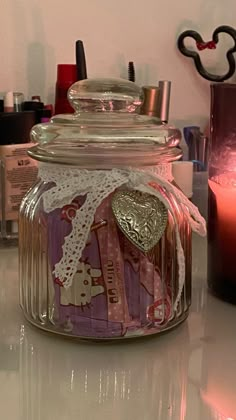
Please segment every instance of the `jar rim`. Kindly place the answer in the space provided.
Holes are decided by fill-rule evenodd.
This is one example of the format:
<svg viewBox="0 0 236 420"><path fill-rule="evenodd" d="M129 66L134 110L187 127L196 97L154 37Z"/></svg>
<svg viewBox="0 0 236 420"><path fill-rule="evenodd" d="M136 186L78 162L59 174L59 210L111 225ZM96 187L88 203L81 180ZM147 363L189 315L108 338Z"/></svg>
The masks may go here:
<svg viewBox="0 0 236 420"><path fill-rule="evenodd" d="M77 150L71 149L67 149L60 147L56 148L49 145L46 148L39 145L34 146L28 150L29 156L36 160L47 163L69 165L87 169L105 169L134 167L147 167L179 160L182 155L182 150L176 147L168 148L164 146L158 148L154 145L150 145L147 149L147 145L141 144L138 148L136 143L135 147L133 147L129 144L122 144L115 145L113 142L113 147L101 148L94 144L95 145L89 144L84 144L77 145Z"/></svg>

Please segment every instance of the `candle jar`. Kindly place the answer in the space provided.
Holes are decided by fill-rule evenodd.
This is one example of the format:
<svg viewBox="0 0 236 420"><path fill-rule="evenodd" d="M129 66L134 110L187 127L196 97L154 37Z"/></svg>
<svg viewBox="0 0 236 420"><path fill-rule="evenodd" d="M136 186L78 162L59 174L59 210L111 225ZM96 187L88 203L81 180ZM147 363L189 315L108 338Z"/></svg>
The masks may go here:
<svg viewBox="0 0 236 420"><path fill-rule="evenodd" d="M180 158L180 151L177 147L181 135L177 129L162 125L158 119L139 115L137 112L142 102L142 91L135 83L113 79L95 79L77 82L69 89L68 97L75 110L75 114L54 117L50 123L34 126L31 139L37 143L28 154L39 161L39 180L26 196L21 205L19 230L20 278L20 293L21 305L28 320L41 328L61 334L85 338L100 339L126 338L153 334L173 327L187 318L191 297L191 226L204 234L204 225L197 211L180 190L171 184L170 161Z"/></svg>
<svg viewBox="0 0 236 420"><path fill-rule="evenodd" d="M208 283L211 290L214 294L223 299L232 303L236 303L236 276L235 253L234 249L236 241L236 120L235 116L236 110L236 84L231 84L220 83L211 85L211 140L209 166L209 191L208 214Z"/></svg>

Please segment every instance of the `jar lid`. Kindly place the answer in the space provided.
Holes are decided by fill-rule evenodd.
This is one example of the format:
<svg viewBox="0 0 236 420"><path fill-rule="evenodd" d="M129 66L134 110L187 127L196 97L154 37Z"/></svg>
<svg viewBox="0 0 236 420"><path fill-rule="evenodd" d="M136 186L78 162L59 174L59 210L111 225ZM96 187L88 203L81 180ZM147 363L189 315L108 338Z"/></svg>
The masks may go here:
<svg viewBox="0 0 236 420"><path fill-rule="evenodd" d="M31 135L31 141L38 144L29 151L30 156L40 161L75 165L86 168L94 167L99 168L105 168L135 166L137 167L157 164L179 159L182 153L180 149L176 148L181 138L180 130L161 123L160 119L139 114L139 110L143 100L143 92L141 88L132 82L121 79L86 79L73 84L68 91L68 99L75 110L75 114L66 114L54 116L49 123L39 124L32 128Z"/></svg>

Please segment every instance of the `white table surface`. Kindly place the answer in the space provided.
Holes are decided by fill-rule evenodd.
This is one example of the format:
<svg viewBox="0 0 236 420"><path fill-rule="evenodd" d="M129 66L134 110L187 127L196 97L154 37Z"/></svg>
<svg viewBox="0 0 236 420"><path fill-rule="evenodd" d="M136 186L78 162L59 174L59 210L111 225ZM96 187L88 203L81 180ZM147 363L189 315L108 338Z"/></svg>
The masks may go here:
<svg viewBox="0 0 236 420"><path fill-rule="evenodd" d="M195 420L216 419L223 420L236 419L236 308L211 297L206 291L206 240L194 238L193 277L193 302L189 320L170 333L146 340L117 344L91 344L75 342L41 332L27 323L24 319L18 304L17 249L0 249L0 420L11 420L155 420Z"/></svg>

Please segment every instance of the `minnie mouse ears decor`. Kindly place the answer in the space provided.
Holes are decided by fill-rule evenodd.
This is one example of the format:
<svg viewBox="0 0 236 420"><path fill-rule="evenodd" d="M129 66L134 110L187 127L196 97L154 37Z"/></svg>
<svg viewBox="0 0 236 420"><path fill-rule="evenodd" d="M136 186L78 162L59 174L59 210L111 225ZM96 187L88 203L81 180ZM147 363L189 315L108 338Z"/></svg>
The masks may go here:
<svg viewBox="0 0 236 420"><path fill-rule="evenodd" d="M236 51L236 30L229 26L220 26L213 31L212 40L206 43L198 32L192 30L188 30L182 33L179 37L177 42L178 48L182 54L193 59L197 70L200 75L204 78L210 81L217 82L222 82L230 78L234 74L236 66L234 55L233 55ZM210 73L203 67L199 53L194 51L187 48L184 43L186 38L191 38L195 40L198 51L201 51L207 49L216 49L219 41L219 34L224 33L229 35L233 38L234 42L234 46L227 51L226 56L228 62L229 68L227 73L223 75L215 75Z"/></svg>

